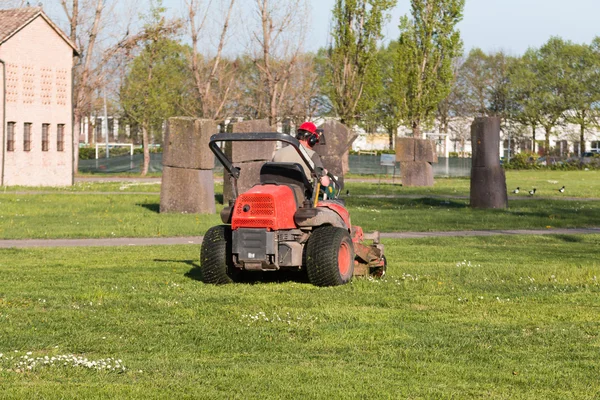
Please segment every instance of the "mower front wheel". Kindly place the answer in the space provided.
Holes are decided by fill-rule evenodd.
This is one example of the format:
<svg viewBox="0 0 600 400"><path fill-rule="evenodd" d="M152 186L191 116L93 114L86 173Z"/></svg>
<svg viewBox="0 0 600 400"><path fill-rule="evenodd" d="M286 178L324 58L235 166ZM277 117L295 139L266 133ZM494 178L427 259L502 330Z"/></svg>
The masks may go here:
<svg viewBox="0 0 600 400"><path fill-rule="evenodd" d="M309 280L313 284L317 286L336 286L345 284L351 281L354 270L354 261L355 255L352 240L347 230L331 226L323 226L315 230L310 237L307 244L306 253L306 268Z"/></svg>
<svg viewBox="0 0 600 400"><path fill-rule="evenodd" d="M242 280L243 271L235 267L233 263L231 248L232 244L232 234L230 226L224 225L219 225L209 229L204 236L201 248L200 257L202 282L209 284L225 284L233 282L238 282Z"/></svg>

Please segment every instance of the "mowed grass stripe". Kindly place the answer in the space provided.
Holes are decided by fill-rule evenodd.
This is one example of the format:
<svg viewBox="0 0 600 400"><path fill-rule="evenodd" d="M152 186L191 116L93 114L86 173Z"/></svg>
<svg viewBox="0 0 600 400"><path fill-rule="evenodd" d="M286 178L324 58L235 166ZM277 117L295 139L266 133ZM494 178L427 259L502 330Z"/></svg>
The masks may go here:
<svg viewBox="0 0 600 400"><path fill-rule="evenodd" d="M600 393L597 362L598 334L600 235L562 235L384 240L389 265L388 278L378 281L360 279L347 286L320 289L305 283L286 281L237 285L211 286L197 282L199 246L169 246L102 248L14 249L0 250L0 354L0 388L5 397L104 397L159 398L170 397L225 398L482 398L593 398ZM26 372L15 372L9 356L31 351L32 355L81 354L91 359L120 358L128 369L122 374L66 367L42 367Z"/></svg>

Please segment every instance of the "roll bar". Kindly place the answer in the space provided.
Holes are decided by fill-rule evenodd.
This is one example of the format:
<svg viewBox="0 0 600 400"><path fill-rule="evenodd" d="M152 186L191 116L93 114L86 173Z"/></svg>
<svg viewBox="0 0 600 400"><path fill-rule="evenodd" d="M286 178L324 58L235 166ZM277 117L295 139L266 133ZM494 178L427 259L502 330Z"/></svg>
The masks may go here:
<svg viewBox="0 0 600 400"><path fill-rule="evenodd" d="M251 133L221 133L212 135L209 141L209 147L221 163L232 178L232 187L234 200L238 196L237 185L237 180L240 174L240 168L235 167L218 145L217 142L226 142L241 141L245 142L270 141L278 141L286 143L292 146L298 153L309 169L316 185L323 173L322 168L316 168L314 163L304 148L296 138L290 135L276 132L253 132ZM339 187L338 181L330 173L329 175L337 186ZM315 196L318 196L318 191L315 191Z"/></svg>
<svg viewBox="0 0 600 400"><path fill-rule="evenodd" d="M297 139L289 135L275 132L254 132L241 134L237 133L223 133L212 135L209 142L209 146L211 150L232 177L238 179L240 170L236 168L219 147L216 142L239 141L253 142L260 141L279 141L287 143L293 146L307 165L313 176L316 177L315 165L306 151Z"/></svg>

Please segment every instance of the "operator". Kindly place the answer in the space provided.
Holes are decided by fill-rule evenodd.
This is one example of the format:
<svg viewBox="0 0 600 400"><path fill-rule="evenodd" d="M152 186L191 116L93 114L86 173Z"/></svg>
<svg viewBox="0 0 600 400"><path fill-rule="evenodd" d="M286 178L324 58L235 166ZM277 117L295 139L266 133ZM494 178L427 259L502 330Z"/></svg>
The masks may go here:
<svg viewBox="0 0 600 400"><path fill-rule="evenodd" d="M328 172L323 167L320 156L311 148L318 143L320 136L314 123L310 122L305 122L297 129L296 138L305 149L315 166L315 170L322 167L325 174ZM304 161L293 146L286 146L276 151L272 161L277 162L299 163L303 168L306 176L310 181L311 175L310 170ZM326 189L331 183L330 179L327 175L323 175L320 179L321 186Z"/></svg>

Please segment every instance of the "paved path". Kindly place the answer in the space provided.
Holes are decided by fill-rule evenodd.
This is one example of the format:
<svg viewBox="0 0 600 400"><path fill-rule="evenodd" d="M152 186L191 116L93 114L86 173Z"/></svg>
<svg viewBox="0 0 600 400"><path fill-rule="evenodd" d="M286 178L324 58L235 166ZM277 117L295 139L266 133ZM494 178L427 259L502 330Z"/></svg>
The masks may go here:
<svg viewBox="0 0 600 400"><path fill-rule="evenodd" d="M33 239L11 240L0 240L0 248L21 248L44 247L79 247L96 246L100 247L113 246L131 246L192 244L199 245L202 243L203 236L187 237L151 238L111 238L89 239ZM550 229L528 230L487 230L465 231L423 232L395 232L381 233L381 238L392 239L400 239L442 237L486 236L507 235L561 235L584 234L600 234L600 228L582 228L578 229Z"/></svg>

